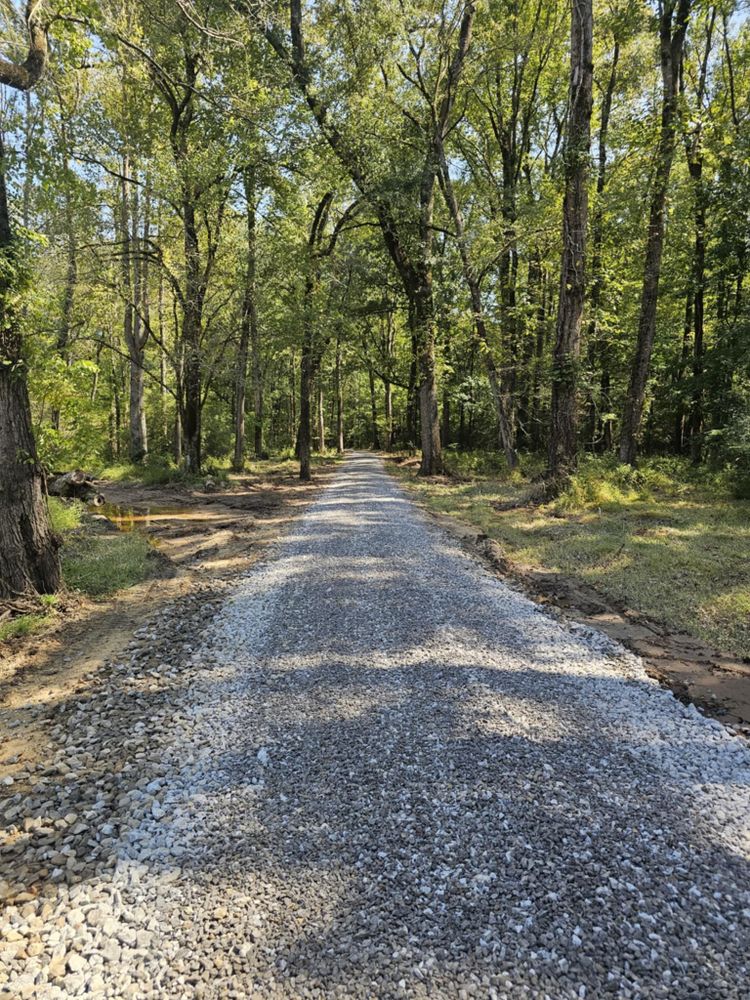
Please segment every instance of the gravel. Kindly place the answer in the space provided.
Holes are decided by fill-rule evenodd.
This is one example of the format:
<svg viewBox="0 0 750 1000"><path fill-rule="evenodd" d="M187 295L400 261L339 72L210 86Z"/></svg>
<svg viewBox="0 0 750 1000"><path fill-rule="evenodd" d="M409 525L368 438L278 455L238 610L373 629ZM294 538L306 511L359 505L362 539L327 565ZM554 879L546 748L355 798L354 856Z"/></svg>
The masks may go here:
<svg viewBox="0 0 750 1000"><path fill-rule="evenodd" d="M600 633L559 623L487 572L419 512L373 457L355 455L267 558L230 588L206 587L139 628L126 655L91 676L87 688L45 717L48 739L39 763L2 793L0 997L396 998L747 998L750 946L750 755L746 744L648 680L639 661Z"/></svg>

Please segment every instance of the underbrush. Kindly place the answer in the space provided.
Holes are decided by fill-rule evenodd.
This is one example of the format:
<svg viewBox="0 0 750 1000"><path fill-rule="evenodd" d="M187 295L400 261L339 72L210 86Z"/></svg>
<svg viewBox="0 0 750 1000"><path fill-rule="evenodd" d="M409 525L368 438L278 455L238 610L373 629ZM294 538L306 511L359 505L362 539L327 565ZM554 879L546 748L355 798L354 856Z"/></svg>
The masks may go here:
<svg viewBox="0 0 750 1000"><path fill-rule="evenodd" d="M38 599L39 611L20 615L0 623L0 642L29 635L42 630L49 622L51 614L59 602L55 595L43 595Z"/></svg>
<svg viewBox="0 0 750 1000"><path fill-rule="evenodd" d="M450 446L443 451L443 461L446 474L458 479L476 476L494 476L505 478L511 474L504 456L498 452L478 451L460 451L454 446Z"/></svg>
<svg viewBox="0 0 750 1000"><path fill-rule="evenodd" d="M198 487L209 477L222 484L228 483L231 472L231 460L228 456L205 461L200 474L188 473L169 460L155 458L143 464L113 464L97 470L97 478L114 482L140 483L146 486L181 484ZM245 462L245 472L252 473L286 472L298 469L299 464L294 454L294 449L289 448L274 454L266 459L247 458ZM311 464L315 466L339 460L343 457L332 451L321 453L315 452L311 457Z"/></svg>
<svg viewBox="0 0 750 1000"><path fill-rule="evenodd" d="M216 479L226 480L227 469L221 469L209 462L200 475L189 473L168 460L155 459L142 464L130 464L126 463L107 466L98 471L97 478L115 482L134 482L149 486L184 483L189 484L198 484L209 475Z"/></svg>
<svg viewBox="0 0 750 1000"><path fill-rule="evenodd" d="M694 468L687 460L672 458L649 458L636 468L619 463L615 456L599 457L587 456L580 462L578 470L571 478L567 487L554 502L556 511L576 511L593 507L610 508L647 500L661 496L675 499L687 496L699 489L721 499L727 499L729 495L727 476L722 472L717 473Z"/></svg>

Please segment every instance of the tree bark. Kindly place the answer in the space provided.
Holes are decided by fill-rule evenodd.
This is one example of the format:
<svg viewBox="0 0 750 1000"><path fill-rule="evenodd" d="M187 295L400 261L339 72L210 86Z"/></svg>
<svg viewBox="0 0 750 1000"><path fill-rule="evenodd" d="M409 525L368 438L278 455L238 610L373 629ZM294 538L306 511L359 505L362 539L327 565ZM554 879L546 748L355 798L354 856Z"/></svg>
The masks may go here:
<svg viewBox="0 0 750 1000"><path fill-rule="evenodd" d="M693 190L694 240L692 270L694 334L693 345L693 380L689 427L692 464L698 465L702 459L703 413L703 383L704 341L706 232L707 196L703 177L702 114L717 9L713 7L708 15L706 27L705 46L700 64L696 98L696 124L692 135L685 135L687 162ZM684 74L680 73L681 89L684 89Z"/></svg>
<svg viewBox="0 0 750 1000"><path fill-rule="evenodd" d="M655 176L651 196L641 299L636 346L624 409L619 448L620 462L635 464L654 339L665 225L667 195L676 139L678 81L688 23L690 0L663 0L659 22L660 58L662 81L661 123Z"/></svg>
<svg viewBox="0 0 750 1000"><path fill-rule="evenodd" d="M325 452L325 424L324 401L324 397L320 371L318 371L317 400L318 436L319 451L321 454Z"/></svg>
<svg viewBox="0 0 750 1000"><path fill-rule="evenodd" d="M565 175L565 189L563 207L563 246L555 346L553 356L551 420L548 460L548 474L553 484L571 471L575 464L577 455L577 389L581 326L585 291L585 257L588 208L588 181L593 79L593 15L592 0L574 0L571 18L571 57L568 126L564 153Z"/></svg>
<svg viewBox="0 0 750 1000"><path fill-rule="evenodd" d="M368 377L370 397L371 429L371 441L373 450L379 451L381 447L378 424L378 415L375 376L372 366L368 364Z"/></svg>
<svg viewBox="0 0 750 1000"><path fill-rule="evenodd" d="M6 182L7 162L0 134L0 470L0 597L7 598L26 593L52 593L60 587L61 575L58 551L59 541L51 530L45 496L43 470L38 459L33 431L27 381L27 371L22 349L22 338L13 303L23 271L22 252L11 225ZM47 36L36 3L30 1L25 11L30 46L26 60L18 65L0 59L0 82L22 91L29 91L44 74L47 63Z"/></svg>
<svg viewBox="0 0 750 1000"><path fill-rule="evenodd" d="M142 463L147 458L148 446L145 406L145 387L144 364L148 329L141 316L146 294L138 234L139 220L139 202L136 191L130 198L128 187L130 166L126 157L123 162L122 197L122 229L123 249L122 260L125 303L124 336L129 356L129 418L130 460L135 463ZM146 205L146 218L149 212Z"/></svg>

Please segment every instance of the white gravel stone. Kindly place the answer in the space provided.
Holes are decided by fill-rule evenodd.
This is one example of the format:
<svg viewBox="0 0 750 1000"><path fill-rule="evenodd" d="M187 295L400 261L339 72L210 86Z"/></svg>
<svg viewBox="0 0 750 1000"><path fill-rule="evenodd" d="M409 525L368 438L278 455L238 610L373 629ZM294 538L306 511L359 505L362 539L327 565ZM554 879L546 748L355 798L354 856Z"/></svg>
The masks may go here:
<svg viewBox="0 0 750 1000"><path fill-rule="evenodd" d="M49 719L50 745L27 793L5 788L6 835L0 889L4 904L0 997L58 998L96 993L112 997L300 998L361 997L644 998L746 1000L750 949L750 756L744 744L652 683L638 659L590 628L564 626L495 578L420 514L374 458L356 455L269 556L227 593L210 584L139 628L129 652L91 679L91 689L58 707Z"/></svg>

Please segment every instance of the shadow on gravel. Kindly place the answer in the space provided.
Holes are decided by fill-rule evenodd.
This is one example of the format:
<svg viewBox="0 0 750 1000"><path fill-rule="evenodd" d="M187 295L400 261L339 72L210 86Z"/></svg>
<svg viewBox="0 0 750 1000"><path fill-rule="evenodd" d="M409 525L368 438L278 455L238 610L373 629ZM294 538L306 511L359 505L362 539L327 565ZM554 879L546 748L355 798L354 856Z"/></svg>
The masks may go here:
<svg viewBox="0 0 750 1000"><path fill-rule="evenodd" d="M391 512L412 506L398 495L373 496L372 479L354 472L326 494L295 532L292 549L276 562L283 599L257 648L246 649L237 638L238 677L205 689L215 732L201 776L180 788L186 798L209 797L188 853L177 862L185 878L199 885L245 891L263 918L252 967L254 982L277 984L290 997L316 985L327 996L457 996L457 984L473 984L487 997L489 976L508 976L492 986L554 997L635 995L654 997L739 998L748 960L750 867L741 852L730 800L710 793L741 791L750 777L747 766L728 772L726 744L667 694L651 684L616 674L601 655L485 574L478 578L454 547L410 516L394 519ZM73 851L86 865L66 879L85 878L101 852L129 853L116 827L119 796L142 785L144 775L166 772L149 739L156 726L170 726L178 745L183 679L152 677L145 670L110 693L122 705L118 723L96 713L98 688L58 708L67 730L87 735L77 770L63 780L54 810L74 809L82 819ZM56 877L43 840L38 855L13 848L11 862L25 855L23 878L37 892ZM218 972L213 996L227 995ZM266 767L257 758L261 746L269 753ZM180 775L167 771L170 783L179 789ZM430 557L420 561L425 539Z"/></svg>
<svg viewBox="0 0 750 1000"><path fill-rule="evenodd" d="M582 705L579 720L559 719L555 705L569 697L566 678L538 671L458 668L435 657L392 672L330 661L319 667L274 671L270 659L262 672L263 712L253 718L253 735L215 759L208 794L217 798L217 815L224 816L225 796L237 797L236 826L229 838L224 823L208 824L195 875L212 883L241 884L259 900L275 939L274 970L333 992L333 984L387 997L389 985L426 959L424 996L501 969L556 996L574 995L580 983L599 983L597 995L620 995L621 980L666 984L668 971L679 983L667 996L691 996L690 981L700 997L740 996L721 982L736 983L747 962L749 865L716 838L715 816L700 813L700 787L665 769L657 743L595 727ZM726 775L710 773L711 746L696 733L686 737L679 752L701 763L703 782L726 785ZM598 682L612 700L624 695L625 681ZM262 775L263 793L243 798L242 787ZM260 769L256 757L259 739L269 750L271 765ZM249 837L241 837L243 810L253 819ZM524 733L523 714L534 714Z"/></svg>

